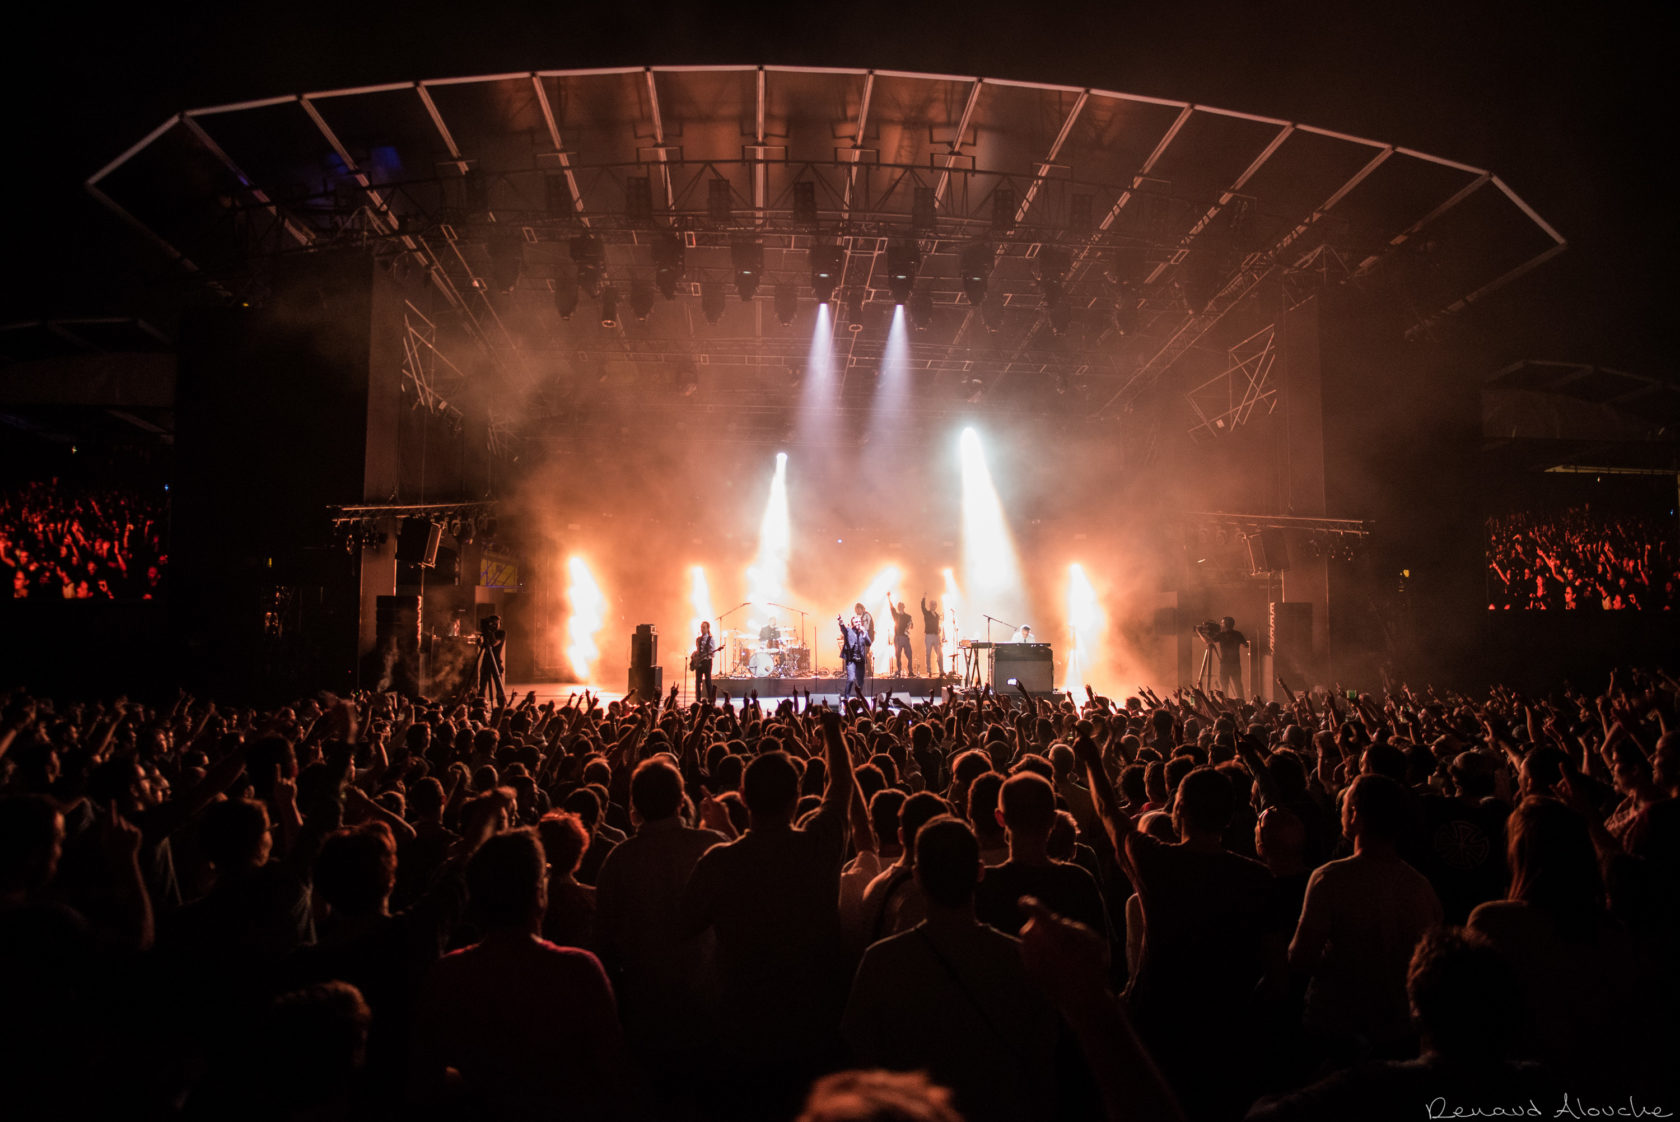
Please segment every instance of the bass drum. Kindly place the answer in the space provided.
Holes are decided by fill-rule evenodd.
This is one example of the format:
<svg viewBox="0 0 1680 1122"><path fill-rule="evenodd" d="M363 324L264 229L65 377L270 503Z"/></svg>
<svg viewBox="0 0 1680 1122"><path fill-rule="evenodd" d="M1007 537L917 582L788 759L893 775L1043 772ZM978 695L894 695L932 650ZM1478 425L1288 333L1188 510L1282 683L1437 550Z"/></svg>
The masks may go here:
<svg viewBox="0 0 1680 1122"><path fill-rule="evenodd" d="M762 650L753 654L748 664L750 674L755 677L769 677L775 672L776 666L775 652Z"/></svg>

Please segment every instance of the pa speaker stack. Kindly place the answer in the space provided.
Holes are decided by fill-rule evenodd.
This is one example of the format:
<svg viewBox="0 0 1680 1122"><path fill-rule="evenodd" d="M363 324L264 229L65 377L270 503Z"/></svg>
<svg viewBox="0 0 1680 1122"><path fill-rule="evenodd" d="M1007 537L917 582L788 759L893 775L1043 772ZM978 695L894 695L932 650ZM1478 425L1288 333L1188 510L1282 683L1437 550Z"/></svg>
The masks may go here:
<svg viewBox="0 0 1680 1122"><path fill-rule="evenodd" d="M1290 568L1290 564L1285 536L1281 529L1271 528L1249 534L1246 539L1251 562L1251 572L1255 574L1283 572Z"/></svg>
<svg viewBox="0 0 1680 1122"><path fill-rule="evenodd" d="M376 601L376 645L381 659L387 661L389 672L381 677L387 684L382 686L409 695L418 692L421 627L421 597L410 595L379 595Z"/></svg>
<svg viewBox="0 0 1680 1122"><path fill-rule="evenodd" d="M1294 689L1310 688L1315 682L1313 650L1313 604L1308 601L1294 602L1274 601L1269 604L1269 648L1272 652L1274 676L1283 678Z"/></svg>
<svg viewBox="0 0 1680 1122"><path fill-rule="evenodd" d="M409 518L402 522L397 541L396 558L398 562L430 567L435 564L442 534L442 525L431 520Z"/></svg>
<svg viewBox="0 0 1680 1122"><path fill-rule="evenodd" d="M643 624L637 626L631 638L630 662L627 689L638 693L643 700L657 700L663 691L662 668L654 664L657 657L657 630L654 625Z"/></svg>

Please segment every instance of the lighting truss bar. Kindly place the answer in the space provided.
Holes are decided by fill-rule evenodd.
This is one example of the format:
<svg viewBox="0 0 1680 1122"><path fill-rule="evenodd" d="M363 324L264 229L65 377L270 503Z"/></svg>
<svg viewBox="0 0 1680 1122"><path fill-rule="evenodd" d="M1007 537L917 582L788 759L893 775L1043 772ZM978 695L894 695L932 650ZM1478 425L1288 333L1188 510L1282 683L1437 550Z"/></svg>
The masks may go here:
<svg viewBox="0 0 1680 1122"><path fill-rule="evenodd" d="M1374 531L1375 522L1368 520L1315 517L1217 513L1219 512L1187 512L1176 521L1250 530L1296 530L1336 534L1364 539Z"/></svg>
<svg viewBox="0 0 1680 1122"><path fill-rule="evenodd" d="M196 138L199 142L227 168L258 203L262 205L301 246L308 247L315 243L314 237L282 214L266 193L251 180L198 122L192 116L183 116L180 121Z"/></svg>
<svg viewBox="0 0 1680 1122"><path fill-rule="evenodd" d="M556 157L561 167L572 201L574 215L585 228L591 227L591 220L585 208L569 154L565 149L550 102L539 75L532 75L531 80Z"/></svg>
<svg viewBox="0 0 1680 1122"><path fill-rule="evenodd" d="M1218 198L1193 227L1183 236L1177 248L1168 260L1157 265L1145 280L1145 285L1154 284L1168 268L1181 264L1188 253L1193 240L1204 231L1280 147L1296 128L1293 124L1285 124L1266 147Z"/></svg>
<svg viewBox="0 0 1680 1122"><path fill-rule="evenodd" d="M481 500L450 503L407 504L340 505L328 506L329 512L335 512L331 517L335 524L360 521L367 518L384 516L445 517L456 514L492 512L498 507L494 500Z"/></svg>
<svg viewBox="0 0 1680 1122"><path fill-rule="evenodd" d="M663 181L665 185L668 210L675 210L675 200L673 184L668 161L668 155L654 69L648 67L645 71L646 88L648 92L650 120L653 128L655 147Z"/></svg>
<svg viewBox="0 0 1680 1122"><path fill-rule="evenodd" d="M1030 183L1017 211L1014 221L1016 227L1023 225L1027 214L1050 168L1055 162L1090 96L1089 89L1080 92L1062 125L1046 156L1038 165L1039 172Z"/></svg>
<svg viewBox="0 0 1680 1122"><path fill-rule="evenodd" d="M1162 374L1275 268L1278 256L1320 223L1326 215L1360 183L1393 154L1393 149L1386 148L1380 151L1266 253L1251 255L1242 272L1228 282L1215 297L1208 310L1188 318L1161 349L1097 411L1103 413L1136 385L1145 385Z"/></svg>
<svg viewBox="0 0 1680 1122"><path fill-rule="evenodd" d="M862 150L876 73L872 70L866 73L852 147L854 153ZM844 220L849 223L852 209L852 198L857 172L857 162L853 160L848 170L844 194L842 202Z"/></svg>
<svg viewBox="0 0 1680 1122"><path fill-rule="evenodd" d="M414 87L419 97L453 162L463 177L469 173L469 165L464 159L434 100L429 93L426 83L416 83Z"/></svg>
<svg viewBox="0 0 1680 1122"><path fill-rule="evenodd" d="M951 164L958 155L986 80L982 78L975 78L964 109L946 155L946 166L942 171L934 192L936 207L942 204L945 191L950 176Z"/></svg>

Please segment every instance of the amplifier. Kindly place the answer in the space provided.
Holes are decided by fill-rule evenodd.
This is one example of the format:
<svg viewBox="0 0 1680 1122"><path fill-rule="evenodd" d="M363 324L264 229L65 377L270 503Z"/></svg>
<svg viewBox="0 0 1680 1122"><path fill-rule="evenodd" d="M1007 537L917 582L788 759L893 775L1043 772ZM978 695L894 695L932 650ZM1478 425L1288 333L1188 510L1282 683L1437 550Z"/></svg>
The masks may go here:
<svg viewBox="0 0 1680 1122"><path fill-rule="evenodd" d="M640 700L659 702L663 689L663 668L659 666L633 666L628 670L627 690L637 691Z"/></svg>
<svg viewBox="0 0 1680 1122"><path fill-rule="evenodd" d="M1034 643L999 643L992 647L991 681L995 690L1002 692L1022 685L1031 693L1053 693L1053 652L1050 644Z"/></svg>

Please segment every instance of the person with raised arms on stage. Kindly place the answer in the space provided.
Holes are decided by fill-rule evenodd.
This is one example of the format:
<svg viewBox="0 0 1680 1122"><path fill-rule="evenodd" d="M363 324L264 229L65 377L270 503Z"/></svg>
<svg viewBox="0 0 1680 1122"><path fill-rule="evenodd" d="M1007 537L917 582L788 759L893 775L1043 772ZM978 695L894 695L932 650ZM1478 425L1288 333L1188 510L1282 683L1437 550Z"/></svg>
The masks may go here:
<svg viewBox="0 0 1680 1122"><path fill-rule="evenodd" d="M894 664L894 677L906 676L901 670L900 658L903 658L903 670L910 676L914 675L913 657L909 633L912 628L912 618L902 602L894 602L889 592L888 603L893 622Z"/></svg>
<svg viewBox="0 0 1680 1122"><path fill-rule="evenodd" d="M842 701L855 690L860 700L866 698L865 683L869 673L870 651L872 643L872 636L862 617L856 615L849 621L837 615L837 622L840 627L841 656L845 675L845 683L840 694Z"/></svg>
<svg viewBox="0 0 1680 1122"><path fill-rule="evenodd" d="M704 702L707 697L707 690L712 684L713 659L717 649L717 644L711 632L709 621L702 620L700 624L700 629L690 661L691 668L695 676L695 695L697 700Z"/></svg>
<svg viewBox="0 0 1680 1122"><path fill-rule="evenodd" d="M925 662L929 676L936 678L942 677L944 673L942 638L942 617L937 600L929 602L924 595L920 600L920 608L924 623L924 646Z"/></svg>

